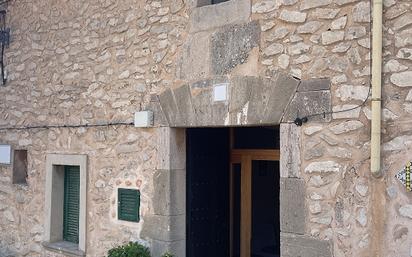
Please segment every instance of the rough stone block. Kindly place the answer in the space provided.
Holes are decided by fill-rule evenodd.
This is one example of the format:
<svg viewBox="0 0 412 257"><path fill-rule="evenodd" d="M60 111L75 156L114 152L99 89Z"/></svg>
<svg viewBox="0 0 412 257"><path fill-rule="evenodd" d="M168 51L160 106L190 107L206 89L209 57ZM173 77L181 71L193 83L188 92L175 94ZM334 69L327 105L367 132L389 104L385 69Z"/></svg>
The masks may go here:
<svg viewBox="0 0 412 257"><path fill-rule="evenodd" d="M0 256L8 257L12 257L17 256L17 253L9 249L0 249ZM2 248L4 248L3 246Z"/></svg>
<svg viewBox="0 0 412 257"><path fill-rule="evenodd" d="M301 5L300 8L300 10L305 10L319 7L329 5L332 3L332 0L304 0Z"/></svg>
<svg viewBox="0 0 412 257"><path fill-rule="evenodd" d="M164 253L168 252L174 255L175 256L181 257L185 257L186 255L186 244L185 240L183 240L168 242L156 240L152 240L151 251L151 255L154 257L161 257Z"/></svg>
<svg viewBox="0 0 412 257"><path fill-rule="evenodd" d="M276 122L276 124L280 123L283 113L287 106L290 102L299 84L299 80L293 78L280 73L278 73L274 81L267 81L270 85L271 90L269 91L268 102L264 110L264 123L270 124Z"/></svg>
<svg viewBox="0 0 412 257"><path fill-rule="evenodd" d="M295 23L302 23L306 21L307 15L307 14L303 12L284 10L282 10L278 18L286 22Z"/></svg>
<svg viewBox="0 0 412 257"><path fill-rule="evenodd" d="M331 83L329 79L312 79L308 80L302 80L298 88L298 92L318 91L325 90L330 90L330 87Z"/></svg>
<svg viewBox="0 0 412 257"><path fill-rule="evenodd" d="M245 63L248 59L249 53L253 48L259 46L260 38L260 27L257 21L242 25L238 25L226 26L221 29L212 35L211 44L211 54L212 72L219 75L226 74L238 65Z"/></svg>
<svg viewBox="0 0 412 257"><path fill-rule="evenodd" d="M182 118L180 123L179 126L183 126L185 127L192 126L197 123L196 122L196 116L192 105L190 89L189 85L185 85L180 87L173 90L174 95L179 114Z"/></svg>
<svg viewBox="0 0 412 257"><path fill-rule="evenodd" d="M229 112L229 105L225 102L220 102L218 103L213 103L212 108L212 115L211 119L209 123L213 126L220 126L225 125L225 120Z"/></svg>
<svg viewBox="0 0 412 257"><path fill-rule="evenodd" d="M237 77L233 78L231 87L230 104L229 110L230 112L230 123L233 125L248 124L279 124L285 108L288 105L294 94L298 85L299 81L295 79L279 73L271 80L254 77Z"/></svg>
<svg viewBox="0 0 412 257"><path fill-rule="evenodd" d="M252 88L252 86L258 83L260 83L260 79L256 77L246 77L240 76L242 77L234 77L232 80L230 90L230 102L229 111L232 113L240 111L249 100Z"/></svg>
<svg viewBox="0 0 412 257"><path fill-rule="evenodd" d="M144 220L141 233L141 237L145 239L153 239L155 240L169 242L183 240L185 239L186 227L186 215L185 214L181 215L171 216L151 215L147 215L143 217Z"/></svg>
<svg viewBox="0 0 412 257"><path fill-rule="evenodd" d="M186 42L182 47L177 63L176 72L176 77L188 81L195 81L207 77L210 73L211 66L210 57L210 32L201 32L194 34L190 34Z"/></svg>
<svg viewBox="0 0 412 257"><path fill-rule="evenodd" d="M331 115L326 113L331 111L331 93L327 90L322 91L297 92L284 113L283 122L292 122L298 117L303 117L315 114L320 114L309 118L310 121L329 122L331 119ZM325 113L325 115L322 114Z"/></svg>
<svg viewBox="0 0 412 257"><path fill-rule="evenodd" d="M154 126L157 127L162 127L169 126L169 125L162 109L159 98L157 95L152 95L151 98L151 100L144 109L153 111L154 115Z"/></svg>
<svg viewBox="0 0 412 257"><path fill-rule="evenodd" d="M251 0L237 0L235 1L229 1L214 5L209 5L193 9L190 18L190 33L208 30L214 28L221 27L230 24L243 23L248 21L251 13Z"/></svg>
<svg viewBox="0 0 412 257"><path fill-rule="evenodd" d="M281 177L299 177L301 160L300 151L300 128L294 124L290 124L286 123L280 125L280 152L281 150L280 159L280 167Z"/></svg>
<svg viewBox="0 0 412 257"><path fill-rule="evenodd" d="M160 170L182 170L186 168L186 136L185 129L181 129L166 127L162 127L157 129L157 137L158 139L157 144L158 148L157 150L158 154L157 169Z"/></svg>
<svg viewBox="0 0 412 257"><path fill-rule="evenodd" d="M331 242L317 239L306 236L297 235L285 233L281 233L281 256L284 257L333 257L333 247Z"/></svg>
<svg viewBox="0 0 412 257"><path fill-rule="evenodd" d="M269 100L269 96L271 95L272 88L270 87L275 87L276 85L268 80L259 79L258 82L251 86L252 89L248 105L247 106L247 124L265 124L264 118L265 110ZM274 124L279 124L279 120L275 121L274 120ZM272 111L278 111L276 109Z"/></svg>
<svg viewBox="0 0 412 257"><path fill-rule="evenodd" d="M174 127L178 124L181 123L181 117L179 111L178 113L178 108L174 98L173 91L169 89L168 89L159 95L160 104L162 108L164 114L170 126Z"/></svg>
<svg viewBox="0 0 412 257"><path fill-rule="evenodd" d="M154 188L153 203L153 214L158 215L180 215L185 213L186 203L186 178L186 174L185 170L158 170L154 173L153 184Z"/></svg>
<svg viewBox="0 0 412 257"><path fill-rule="evenodd" d="M196 117L198 126L209 124L212 119L212 92L213 94L212 81L210 80L204 80L191 84L192 103Z"/></svg>
<svg viewBox="0 0 412 257"><path fill-rule="evenodd" d="M281 231L289 233L304 234L306 227L306 211L305 202L306 190L305 183L303 179L293 178L281 178L280 183L280 221ZM297 254L292 256L298 256Z"/></svg>

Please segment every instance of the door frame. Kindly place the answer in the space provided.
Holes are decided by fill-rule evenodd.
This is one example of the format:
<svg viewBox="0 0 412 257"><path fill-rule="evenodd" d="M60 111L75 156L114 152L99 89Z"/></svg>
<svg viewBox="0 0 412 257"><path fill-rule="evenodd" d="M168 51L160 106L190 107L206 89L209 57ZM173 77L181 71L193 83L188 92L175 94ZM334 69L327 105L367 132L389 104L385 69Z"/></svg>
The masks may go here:
<svg viewBox="0 0 412 257"><path fill-rule="evenodd" d="M154 243L151 248L154 256L161 255L167 250L176 254L177 256L186 257L186 155L186 128L158 127L156 131L158 147L156 170L155 174L156 182L154 185L154 199L163 199L153 201L155 213L153 214L149 213L143 216L144 221L141 234L142 237L152 238ZM301 190L294 193L300 196L304 195L304 182L300 177L300 128L292 124L284 123L280 125L280 154L279 169L281 182L299 183ZM289 218L293 216L287 214L292 210L285 207L282 203L282 195L289 204L287 188L281 186L280 191L280 214L281 230L296 235L303 235L305 226L305 217L306 209L303 201L304 197L298 197L296 203L293 203L293 211L299 210L303 215L299 219L299 226L290 227ZM165 230L158 226L152 226L151 222L158 222L160 221L169 226L164 226ZM287 236L281 233L281 238L288 240ZM267 124L267 126L275 126L280 124ZM261 124L256 124L256 126L261 126ZM297 221L296 216L293 221ZM281 256L283 251L281 248Z"/></svg>
<svg viewBox="0 0 412 257"><path fill-rule="evenodd" d="M240 207L241 211L240 216L240 222L241 226L240 231L240 257L251 257L252 211L252 161L280 161L280 149L234 149L234 136L233 127L230 130L230 173L229 177L230 183L229 189L230 203L230 239L229 243L230 251L230 257L233 256L234 221L234 175L233 164L241 164L241 194Z"/></svg>

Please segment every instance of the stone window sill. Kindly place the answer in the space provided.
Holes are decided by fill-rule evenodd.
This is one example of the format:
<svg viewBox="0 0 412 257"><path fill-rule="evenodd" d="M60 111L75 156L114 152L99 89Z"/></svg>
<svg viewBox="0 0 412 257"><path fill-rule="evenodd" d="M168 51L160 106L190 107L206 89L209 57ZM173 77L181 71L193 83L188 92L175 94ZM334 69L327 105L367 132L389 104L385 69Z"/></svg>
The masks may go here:
<svg viewBox="0 0 412 257"><path fill-rule="evenodd" d="M62 254L64 254L68 256L79 257L84 257L85 253L82 251L78 249L78 244L71 243L71 242L64 241L61 241L57 242L52 242L54 243L44 242L42 243L43 247L50 251L56 252Z"/></svg>

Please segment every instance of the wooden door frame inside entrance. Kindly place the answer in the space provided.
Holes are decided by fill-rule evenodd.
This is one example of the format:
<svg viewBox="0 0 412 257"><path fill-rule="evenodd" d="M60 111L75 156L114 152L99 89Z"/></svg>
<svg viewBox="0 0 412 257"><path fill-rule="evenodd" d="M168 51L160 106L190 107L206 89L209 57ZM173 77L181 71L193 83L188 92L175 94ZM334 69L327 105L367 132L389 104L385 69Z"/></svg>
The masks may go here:
<svg viewBox="0 0 412 257"><path fill-rule="evenodd" d="M251 250L252 222L252 161L280 161L280 149L234 149L234 137L233 128L231 128L230 133L230 257L233 257L233 245L234 235L233 231L234 225L234 175L233 164L241 164L241 213L240 244L240 257L250 257L251 255L250 248Z"/></svg>

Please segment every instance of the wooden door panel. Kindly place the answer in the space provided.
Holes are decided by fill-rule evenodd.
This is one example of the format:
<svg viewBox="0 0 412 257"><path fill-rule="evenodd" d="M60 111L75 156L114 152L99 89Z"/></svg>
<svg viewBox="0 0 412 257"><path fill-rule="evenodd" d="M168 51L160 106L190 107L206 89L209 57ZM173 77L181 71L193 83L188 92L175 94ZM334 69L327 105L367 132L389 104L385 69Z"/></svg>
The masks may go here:
<svg viewBox="0 0 412 257"><path fill-rule="evenodd" d="M241 257L251 257L251 231L252 205L251 198L252 186L251 181L252 169L251 162L252 164L251 156L247 155L242 156L241 169Z"/></svg>
<svg viewBox="0 0 412 257"><path fill-rule="evenodd" d="M229 163L228 130L224 129L189 129L187 135L187 213L187 257L229 257Z"/></svg>
<svg viewBox="0 0 412 257"><path fill-rule="evenodd" d="M257 171L252 171L252 161L279 161L279 150L269 150L247 149L236 150L232 149L231 152L231 164L240 164L241 168L241 178L240 185L241 189L240 218L240 257L251 257L252 241L252 209L253 205L252 198L252 172L259 172ZM231 209L231 241L230 245L235 248L236 244L233 242L234 238L234 233L235 225L233 221L235 213ZM233 178L231 181L231 193L234 189ZM234 202L233 204L234 198L232 195L231 200L231 207L233 210ZM236 252L233 248L231 248L232 256L235 256Z"/></svg>

